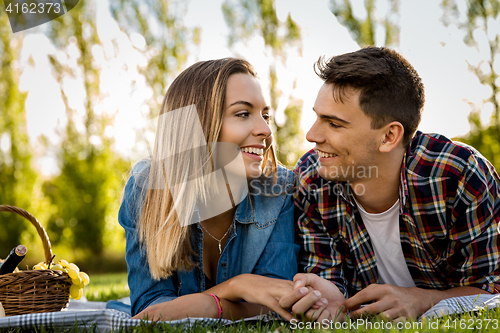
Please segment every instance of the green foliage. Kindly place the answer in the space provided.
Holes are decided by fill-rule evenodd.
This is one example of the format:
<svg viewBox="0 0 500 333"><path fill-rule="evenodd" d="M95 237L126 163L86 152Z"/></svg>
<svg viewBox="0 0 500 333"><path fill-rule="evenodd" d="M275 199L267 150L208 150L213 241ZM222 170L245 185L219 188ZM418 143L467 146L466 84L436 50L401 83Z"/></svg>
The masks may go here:
<svg viewBox="0 0 500 333"><path fill-rule="evenodd" d="M471 145L477 149L489 160L490 160L497 170L500 170L500 100L498 83L499 73L495 70L496 66L495 62L500 54L499 39L499 32L491 29L490 25L492 19L498 19L500 11L500 0L468 0L466 4L467 5L465 21L461 22L459 8L454 0L442 0L441 4L444 13L442 18L443 24L448 25L453 21L465 32L464 43L471 47L480 47L474 37L474 34L479 33L483 34L488 41L489 58L486 61L487 66L483 67L483 61L476 65L469 64L469 70L473 72L477 77L480 83L491 89L491 96L484 102L493 104L493 114L489 125L485 126L480 122L480 109L474 106L469 118L471 130L466 136L457 139Z"/></svg>
<svg viewBox="0 0 500 333"><path fill-rule="evenodd" d="M147 0L120 0L111 2L110 10L122 29L130 35L135 32L143 36L146 42L146 48L143 52L151 56L145 69L141 70L148 84L153 90L153 97L148 104L151 111L151 116L157 116L159 103L157 99L165 94L168 83L172 80L173 74L180 70L185 63L188 55L187 42L191 33L194 44L200 44L200 28L196 27L192 31L183 26L182 17L187 9L188 2Z"/></svg>
<svg viewBox="0 0 500 333"><path fill-rule="evenodd" d="M296 42L301 40L300 29L300 28L292 19L290 14L288 14L286 22L286 29L287 33L284 39L290 42Z"/></svg>
<svg viewBox="0 0 500 333"><path fill-rule="evenodd" d="M381 19L375 18L375 13L376 5L375 0L365 0L364 5L366 12L366 18L359 18L355 17L351 1L347 0L330 0L331 10L340 23L348 29L352 36L359 46L376 45L376 38L377 24L385 30L385 37L384 46L397 45L399 41L399 26L395 19L399 14L399 0L387 0L389 7L386 17Z"/></svg>
<svg viewBox="0 0 500 333"><path fill-rule="evenodd" d="M500 131L496 124L484 126L481 122L479 110L472 111L469 116L469 122L471 129L469 133L462 137L453 138L456 140L469 144L481 152L481 154L489 160L498 172L500 171Z"/></svg>
<svg viewBox="0 0 500 333"><path fill-rule="evenodd" d="M301 39L300 28L292 19L289 14L285 22L280 22L277 16L275 8L275 0L225 0L222 6L223 13L226 23L230 29L228 43L230 47L234 45L236 41L247 40L256 33L264 39L265 46L269 48L275 57L286 57L286 52L285 47L294 45L301 49L300 41ZM280 33L282 29L285 33Z"/></svg>
<svg viewBox="0 0 500 333"><path fill-rule="evenodd" d="M105 49L110 45L104 45L99 36L96 25L96 0L81 2L67 14L51 22L48 35L59 51L71 58L71 53L77 48L76 65L59 61L65 57L50 57L55 77L59 82L68 120L65 130L60 133L63 142L56 153L61 173L43 183L43 190L50 203L50 216L48 220L48 228L53 245L66 255L69 248L68 259L82 262L81 266L100 271L105 267L111 269L108 265L111 252L124 251L123 231L117 222L120 197L124 184L124 178L131 164L123 159L114 151L114 140L105 134L107 127L113 125L114 115L96 112L106 97L101 90L101 76L103 69L94 59L94 50ZM119 0L110 2L111 12L122 30L129 36L138 33L144 37L146 48L135 47L148 61L146 66L138 66L154 96L147 103L151 115L158 112L160 101L172 76L185 63L187 56L186 38L191 32L184 28L179 18L187 6L183 3L160 1ZM79 81L84 91L83 105L74 105L64 84L68 78ZM200 30L195 28L192 33L195 44L199 42ZM116 55L120 46L117 39L113 40ZM113 55L107 54L106 61L113 61Z"/></svg>
<svg viewBox="0 0 500 333"><path fill-rule="evenodd" d="M1 68L0 83L0 204L11 205L25 209L33 213L37 175L31 165L32 155L27 136L25 113L25 106L26 94L20 92L18 86L20 74L17 59L22 42L22 38L12 34L6 14L1 12L0 17L0 64ZM33 239L34 230L30 223L16 215L8 213L0 213L0 257L5 257L12 248L17 245Z"/></svg>
<svg viewBox="0 0 500 333"><path fill-rule="evenodd" d="M301 100L292 99L284 111L286 120L285 124L281 125L276 124L276 133L274 136L277 144L278 150L277 154L280 162L289 167L293 168L297 160L301 157L304 152L297 148L301 146L303 139L303 133L300 127L300 123L303 106L303 101Z"/></svg>
<svg viewBox="0 0 500 333"><path fill-rule="evenodd" d="M54 244L62 243L83 251L80 255L89 258L97 256L103 253L105 245L113 245L112 239L106 242L107 234L111 231L116 232L113 227L117 214L120 191L122 184L122 175L126 170L128 166L126 162L117 157L111 149L111 143L109 139L103 140L102 146L95 146L86 142L84 137L77 133L72 120L69 120L65 136L67 140L63 145L58 157L61 165L61 174L54 179L44 184L44 191L54 205L48 227Z"/></svg>
<svg viewBox="0 0 500 333"><path fill-rule="evenodd" d="M98 265L101 261L105 246L119 243L123 244L123 233L116 224L116 219L123 176L129 165L113 151L113 140L104 135L105 128L112 123L112 116L98 115L94 111L101 100L100 91L100 70L93 60L92 48L102 44L96 32L94 7L91 1L82 2L67 14L53 21L48 35L57 47L68 52L68 44L75 43L80 53L76 67L61 64L54 58L50 59L61 88L61 93L66 106L68 121L65 132L60 134L64 141L57 154L60 170L60 174L44 183L43 190L52 203L51 215L49 219L48 227L53 244L58 245L63 244L73 250L73 256L80 259L91 258ZM76 77L80 74L85 94L83 124L83 129L77 129L77 111L68 106L68 97L63 89L63 81L67 76Z"/></svg>
<svg viewBox="0 0 500 333"><path fill-rule="evenodd" d="M247 40L256 34L262 37L265 45L272 55L269 66L270 91L271 107L275 112L282 93L279 86L276 68L278 61L285 62L288 49L294 48L301 52L301 39L300 28L292 19L289 14L285 22L279 20L276 13L274 0L225 0L222 7L225 20L230 30L228 41L229 47L234 46L236 41ZM302 153L299 148L302 142L303 135L300 129L300 122L302 111L302 101L292 100L285 110L285 123L279 124L273 116L272 125L275 129L274 134L278 160L288 166L293 166Z"/></svg>

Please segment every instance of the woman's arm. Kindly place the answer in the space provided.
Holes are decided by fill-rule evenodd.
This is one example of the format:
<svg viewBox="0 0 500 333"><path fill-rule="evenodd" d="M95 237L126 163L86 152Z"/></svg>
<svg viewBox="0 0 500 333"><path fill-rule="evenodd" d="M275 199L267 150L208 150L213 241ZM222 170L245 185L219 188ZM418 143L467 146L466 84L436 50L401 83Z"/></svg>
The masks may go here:
<svg viewBox="0 0 500 333"><path fill-rule="evenodd" d="M204 292L208 294L212 293L217 295L226 301L240 305L240 300L244 300L248 303L255 303L247 308L234 308L235 313L240 310L249 312L243 316L248 317L260 314L262 312L274 311L288 320L292 319L291 314L279 306L279 301L281 297L293 291L292 277L297 273L297 259L299 246L295 244L293 213L293 202L291 196L287 195L284 200L282 208L265 248L255 266L251 274L242 274L232 278ZM229 302L228 306L231 310L233 305Z"/></svg>
<svg viewBox="0 0 500 333"><path fill-rule="evenodd" d="M203 317L214 318L218 318L218 308L213 296L197 293L178 297L170 301L154 304L148 307L136 315L131 319L160 320L165 320L163 321L181 319L189 317L192 318Z"/></svg>
<svg viewBox="0 0 500 333"><path fill-rule="evenodd" d="M155 304L150 306L132 318L133 319L158 320L174 320L186 318L219 318L219 310L214 297L204 292L205 293L198 293L182 296L167 302ZM220 298L222 305L224 319L236 320L254 316L261 314L271 312L268 308L262 305L244 302L233 302Z"/></svg>
<svg viewBox="0 0 500 333"><path fill-rule="evenodd" d="M297 270L297 262L298 246L294 242L293 208L292 197L288 196L284 199L281 211L274 226L273 231L265 248L251 274L242 274L201 293L182 296L160 303L156 301L133 318L153 318L166 320L190 317L207 317L218 318L217 304L210 294L214 294L220 297L224 311L224 319L240 319L274 311L289 320L293 318L291 314L280 307L278 302L281 297L293 290L292 279Z"/></svg>
<svg viewBox="0 0 500 333"><path fill-rule="evenodd" d="M279 299L286 294L293 291L293 282L288 280L276 279L253 274L241 274L209 289L203 292L203 294L214 294L220 297L225 306L224 311L224 318L231 319L250 317L272 311L276 312L284 318L288 320L292 319L291 314L279 306ZM247 302L240 302L242 300Z"/></svg>
<svg viewBox="0 0 500 333"><path fill-rule="evenodd" d="M167 302L155 304L150 306L132 318L133 319L158 320L174 320L186 318L219 318L219 312L218 307L214 297L204 292L182 296ZM271 310L265 306L259 304L244 302L234 302L221 298L220 300L222 304L223 314L223 319L236 320L251 317L271 312ZM291 315L287 311L285 314L287 320L291 320Z"/></svg>
<svg viewBox="0 0 500 333"><path fill-rule="evenodd" d="M170 301L156 304L150 306L132 318L135 319L160 320L171 320L180 319L188 317L200 317L219 318L217 303L211 294L219 296L221 300L223 311L223 318L228 319L235 320L254 316L272 311L276 312L286 319L291 320L292 316L288 311L284 310L279 306L278 299L287 293L293 290L292 281L274 279L251 274L242 274L226 281L208 290L202 292L178 297ZM243 298L246 302L240 302Z"/></svg>
<svg viewBox="0 0 500 333"><path fill-rule="evenodd" d="M143 202L143 187L145 186L146 172L142 162L137 164L125 188L122 202L119 210L118 221L125 231L126 241L126 256L131 303L131 314L133 315L141 311L152 304L169 301L177 297L176 290L171 278L159 280L154 280L150 274L145 248L141 248L139 241L136 227L140 219L140 212Z"/></svg>

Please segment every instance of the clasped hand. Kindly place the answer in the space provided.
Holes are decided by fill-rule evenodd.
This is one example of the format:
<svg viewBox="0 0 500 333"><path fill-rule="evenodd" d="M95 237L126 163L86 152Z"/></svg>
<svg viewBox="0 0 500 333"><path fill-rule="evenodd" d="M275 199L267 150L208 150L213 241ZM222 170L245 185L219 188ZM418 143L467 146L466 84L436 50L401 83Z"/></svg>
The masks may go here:
<svg viewBox="0 0 500 333"><path fill-rule="evenodd" d="M196 317L202 316L211 317L217 317L217 311L213 298L206 293L213 293L228 301L238 305L242 299L249 303L259 304L277 313L287 320L306 320L322 322L324 320L342 321L347 315L355 318L365 314L382 315L385 319L399 321L420 316L429 306L428 294L424 290L417 288L406 288L389 285L372 284L347 300L335 284L314 274L296 274L292 282L249 274L243 274L202 293L183 296L171 301L154 305L141 312L133 318L164 319L179 319L187 316ZM364 303L369 305L361 307Z"/></svg>
<svg viewBox="0 0 500 333"><path fill-rule="evenodd" d="M291 310L294 316L299 319L315 321L321 321L325 319L332 320L343 320L342 306L345 300L344 296L334 284L314 274L297 274L294 278L294 290L280 298L279 304L283 308Z"/></svg>
<svg viewBox="0 0 500 333"><path fill-rule="evenodd" d="M424 290L417 288L409 288L399 287L387 284L382 285L372 284L346 300L335 284L314 274L297 274L294 278L294 290L281 298L279 304L286 309L291 309L295 317L307 320L321 321L325 319L339 321L343 321L345 316L356 318L366 314L375 315L380 315L387 320L400 321L413 318L414 319L421 315L425 310L431 306L428 295ZM362 307L363 303L368 305Z"/></svg>

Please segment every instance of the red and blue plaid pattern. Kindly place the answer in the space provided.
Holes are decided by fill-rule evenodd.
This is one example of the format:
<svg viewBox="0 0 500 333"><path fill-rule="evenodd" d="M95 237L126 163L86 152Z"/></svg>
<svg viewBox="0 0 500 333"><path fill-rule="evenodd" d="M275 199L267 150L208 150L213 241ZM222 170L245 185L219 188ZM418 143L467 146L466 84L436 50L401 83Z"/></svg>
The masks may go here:
<svg viewBox="0 0 500 333"><path fill-rule="evenodd" d="M493 166L475 149L462 143L453 142L445 137L417 132L405 155L400 178L400 235L402 248L409 271L417 287L441 290L462 286L474 286L492 293L500 293L500 179ZM347 298L366 287L378 281L378 274L375 256L369 235L364 225L347 183L325 180L318 175L319 162L315 151L311 150L298 161L296 169L298 180L295 198L298 237L302 247L299 269L304 272L314 273L335 283Z"/></svg>

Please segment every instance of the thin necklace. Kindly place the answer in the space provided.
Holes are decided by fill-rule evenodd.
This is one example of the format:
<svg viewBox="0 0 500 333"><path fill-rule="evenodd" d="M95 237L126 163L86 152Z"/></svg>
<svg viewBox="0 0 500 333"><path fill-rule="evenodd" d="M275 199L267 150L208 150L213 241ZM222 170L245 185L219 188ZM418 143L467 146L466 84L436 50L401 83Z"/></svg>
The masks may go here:
<svg viewBox="0 0 500 333"><path fill-rule="evenodd" d="M222 249L221 242L227 235L230 230L231 230L232 224L231 222L231 224L223 236L219 239L218 239L211 234L203 225L200 221L200 224L203 230L208 233L208 235L212 237L212 238L218 242L219 253L221 254L222 253Z"/></svg>

